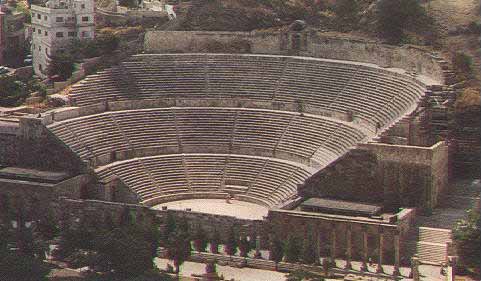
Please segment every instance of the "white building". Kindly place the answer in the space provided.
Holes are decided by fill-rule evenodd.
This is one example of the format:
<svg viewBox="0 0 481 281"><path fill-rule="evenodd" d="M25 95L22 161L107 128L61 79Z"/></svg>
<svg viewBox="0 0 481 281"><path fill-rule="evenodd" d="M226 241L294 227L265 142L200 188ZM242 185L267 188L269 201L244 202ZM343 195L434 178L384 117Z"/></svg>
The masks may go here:
<svg viewBox="0 0 481 281"><path fill-rule="evenodd" d="M62 52L66 45L70 44L75 38L81 39L91 39L95 37L94 0L51 0L42 5L31 5L32 29L32 47L33 65L35 73L41 77L46 77L51 56L56 52Z"/></svg>

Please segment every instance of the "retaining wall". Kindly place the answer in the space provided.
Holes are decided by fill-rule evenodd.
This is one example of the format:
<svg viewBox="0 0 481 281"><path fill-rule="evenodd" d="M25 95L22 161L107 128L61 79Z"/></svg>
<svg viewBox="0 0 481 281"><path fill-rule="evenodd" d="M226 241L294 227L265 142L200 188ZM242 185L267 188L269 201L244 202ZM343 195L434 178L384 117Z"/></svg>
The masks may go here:
<svg viewBox="0 0 481 281"><path fill-rule="evenodd" d="M443 68L438 62L437 58L427 49L408 45L401 47L386 45L376 41L358 38L343 37L338 35L316 32L287 33L277 32L214 32L192 31L161 31L151 30L146 32L144 43L145 51L149 53L188 52L200 52L208 41L215 41L229 43L235 40L249 41L252 53L265 54L293 54L330 59L347 60L376 64L382 67L397 68L427 76L441 84L445 82ZM300 37L300 49L293 49L294 37Z"/></svg>

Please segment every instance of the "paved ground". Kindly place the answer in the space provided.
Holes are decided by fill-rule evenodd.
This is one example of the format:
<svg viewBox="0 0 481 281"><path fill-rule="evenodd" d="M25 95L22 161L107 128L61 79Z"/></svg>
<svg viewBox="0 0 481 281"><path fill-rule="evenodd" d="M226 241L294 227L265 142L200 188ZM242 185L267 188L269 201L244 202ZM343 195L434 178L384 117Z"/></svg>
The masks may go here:
<svg viewBox="0 0 481 281"><path fill-rule="evenodd" d="M222 266L218 265L217 268L219 275L223 275L226 281L227 280L233 279L237 281L285 281L286 274L284 273L272 271L255 269L247 268L237 268L226 266ZM187 262L181 267L181 274L185 276L190 276L193 274L205 274L205 264L201 263ZM155 259L156 265L161 269L165 269L169 263L172 264L169 260L163 259Z"/></svg>
<svg viewBox="0 0 481 281"><path fill-rule="evenodd" d="M184 210L187 208L191 208L193 212L198 212L222 215L232 216L243 219L258 220L262 220L263 216L267 216L268 209L259 205L247 202L235 200L230 200L230 204L223 199L191 199L189 200L185 200L168 202L152 207L155 209L161 209L162 206L166 206L170 209Z"/></svg>

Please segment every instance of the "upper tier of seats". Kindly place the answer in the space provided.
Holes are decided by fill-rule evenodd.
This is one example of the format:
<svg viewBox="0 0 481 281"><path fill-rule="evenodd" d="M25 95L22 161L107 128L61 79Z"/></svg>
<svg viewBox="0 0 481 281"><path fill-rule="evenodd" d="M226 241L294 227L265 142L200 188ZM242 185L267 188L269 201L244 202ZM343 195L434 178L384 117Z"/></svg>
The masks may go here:
<svg viewBox="0 0 481 281"><path fill-rule="evenodd" d="M168 200L174 196L182 195L186 198L200 194L212 195L235 194L237 198L262 204L270 207L281 203L295 196L297 184L302 182L312 174L312 170L305 166L290 162L271 158L223 154L178 154L136 158L125 161L120 161L95 169L100 182L110 182L115 177L121 180L137 195L140 202L147 205L159 203L164 197Z"/></svg>
<svg viewBox="0 0 481 281"><path fill-rule="evenodd" d="M151 55L137 55L115 67L90 76L73 87L70 97L74 104L81 106L115 100L173 98L184 99L221 99L232 98L289 104L302 103L303 107L343 113L352 112L356 116L372 124L385 126L404 114L418 102L426 90L425 85L410 76L368 65L345 62L301 57L254 55L198 54L153 54Z"/></svg>
<svg viewBox="0 0 481 281"><path fill-rule="evenodd" d="M198 153L211 152L269 156L298 162L319 167L325 166L352 147L367 137L360 129L351 124L334 119L307 114L258 109L226 108L183 108L160 108L109 112L70 119L48 125L48 129L80 156L84 161L100 157L110 157L112 152L133 151L156 151L152 154Z"/></svg>

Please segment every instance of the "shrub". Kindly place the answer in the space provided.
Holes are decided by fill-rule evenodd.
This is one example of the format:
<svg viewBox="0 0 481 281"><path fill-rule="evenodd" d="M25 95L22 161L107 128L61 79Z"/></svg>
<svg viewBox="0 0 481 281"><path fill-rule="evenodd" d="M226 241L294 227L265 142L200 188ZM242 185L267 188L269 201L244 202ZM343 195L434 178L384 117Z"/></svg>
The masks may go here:
<svg viewBox="0 0 481 281"><path fill-rule="evenodd" d="M481 32L481 24L477 22L474 22L474 21L469 24L467 29L469 33L476 34L480 34Z"/></svg>
<svg viewBox="0 0 481 281"><path fill-rule="evenodd" d="M359 6L357 0L338 0L334 8L334 12L336 16L338 25L339 25L341 30L345 30L346 31L354 28L357 26L359 19Z"/></svg>
<svg viewBox="0 0 481 281"><path fill-rule="evenodd" d="M378 11L376 16L377 26L377 31L382 38L386 39L388 43L397 44L401 43L405 38L405 31L410 31L418 33L428 31L432 29L432 19L428 17L426 11L420 4L418 0L382 0L377 4Z"/></svg>
<svg viewBox="0 0 481 281"><path fill-rule="evenodd" d="M471 78L472 76L472 58L468 55L464 53L460 52L455 52L452 56L452 64L458 80L466 80Z"/></svg>
<svg viewBox="0 0 481 281"><path fill-rule="evenodd" d="M48 75L51 77L57 75L63 80L66 80L71 77L72 74L74 69L74 58L70 53L66 52L62 53L58 53L52 56L51 62L48 69L47 70Z"/></svg>
<svg viewBox="0 0 481 281"><path fill-rule="evenodd" d="M453 235L456 242L457 249L460 259L461 264L469 268L472 268L479 273L481 266L481 259L480 255L481 249L481 218L480 214L473 209L473 210L468 211L468 216L466 220L462 220L454 227L453 231Z"/></svg>

